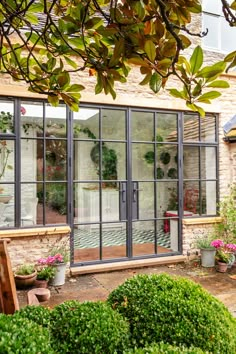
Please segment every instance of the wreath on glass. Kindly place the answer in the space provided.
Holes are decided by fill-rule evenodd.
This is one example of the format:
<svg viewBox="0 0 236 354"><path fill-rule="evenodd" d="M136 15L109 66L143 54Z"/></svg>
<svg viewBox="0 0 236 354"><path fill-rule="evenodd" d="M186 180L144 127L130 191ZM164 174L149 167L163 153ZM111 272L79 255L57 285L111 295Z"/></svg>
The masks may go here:
<svg viewBox="0 0 236 354"><path fill-rule="evenodd" d="M163 172L162 168L158 167L156 170L156 176L157 174L156 178L159 179L163 179L164 175L164 170Z"/></svg>
<svg viewBox="0 0 236 354"><path fill-rule="evenodd" d="M175 168L171 168L169 169L167 174L169 178L173 179L177 179L178 177L177 170Z"/></svg>
<svg viewBox="0 0 236 354"><path fill-rule="evenodd" d="M167 165L170 161L171 158L169 153L167 152L162 152L160 155L160 161L165 165Z"/></svg>

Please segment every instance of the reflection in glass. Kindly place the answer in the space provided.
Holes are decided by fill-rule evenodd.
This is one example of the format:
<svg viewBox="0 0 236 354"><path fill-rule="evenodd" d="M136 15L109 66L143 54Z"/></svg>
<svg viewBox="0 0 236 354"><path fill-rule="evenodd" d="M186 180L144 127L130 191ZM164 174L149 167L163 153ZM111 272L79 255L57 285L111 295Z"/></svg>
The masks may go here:
<svg viewBox="0 0 236 354"><path fill-rule="evenodd" d="M201 200L202 214L211 215L216 215L217 210L216 193L216 182L214 181L207 181L201 183Z"/></svg>
<svg viewBox="0 0 236 354"><path fill-rule="evenodd" d="M46 143L46 172L45 170L46 180L54 181L65 180L66 180L67 176L66 172L67 156L67 142L64 140L47 140Z"/></svg>
<svg viewBox="0 0 236 354"><path fill-rule="evenodd" d="M107 188L106 186L102 188L102 220L103 222L114 221L119 221L120 217L119 216L119 189L117 188L113 188L109 187Z"/></svg>
<svg viewBox="0 0 236 354"><path fill-rule="evenodd" d="M102 139L104 140L108 139L117 140L125 140L126 138L126 119L125 121L126 116L126 112L121 110L103 109L102 110Z"/></svg>
<svg viewBox="0 0 236 354"><path fill-rule="evenodd" d="M7 227L11 227L15 226L15 215L14 206L15 202L14 197L14 185L6 184L0 184L0 227L2 228Z"/></svg>
<svg viewBox="0 0 236 354"><path fill-rule="evenodd" d="M150 254L150 255L155 253L154 244L155 240L155 236L154 221L136 221L132 223L133 230L132 228L133 251L133 256L137 256Z"/></svg>
<svg viewBox="0 0 236 354"><path fill-rule="evenodd" d="M132 146L132 167L133 179L136 180L140 180L153 179L154 177L154 159L155 161L154 152L154 145L152 144L145 144L133 143Z"/></svg>
<svg viewBox="0 0 236 354"><path fill-rule="evenodd" d="M214 147L202 147L201 150L201 178L204 179L215 179L216 177L216 148Z"/></svg>
<svg viewBox="0 0 236 354"><path fill-rule="evenodd" d="M137 192L134 188L133 195L133 199L135 196L134 192L135 193L137 194L137 200L139 208L139 219L150 219L154 217L154 183L151 183L139 182L137 188Z"/></svg>
<svg viewBox="0 0 236 354"><path fill-rule="evenodd" d="M152 141L154 140L154 136L153 132L154 128L154 113L146 112L140 112L132 111L132 140L135 141Z"/></svg>
<svg viewBox="0 0 236 354"><path fill-rule="evenodd" d="M121 258L126 257L126 225L125 223L122 223L118 224L103 224L102 227L102 258L105 259L110 259Z"/></svg>
<svg viewBox="0 0 236 354"><path fill-rule="evenodd" d="M157 253L166 253L170 251L170 221L169 219L166 219L162 220L158 220L156 223L156 235L157 249ZM173 231L172 229L172 233L173 235Z"/></svg>
<svg viewBox="0 0 236 354"><path fill-rule="evenodd" d="M74 138L78 139L99 139L99 109L89 108L85 108L81 107L79 111L72 114L74 115L73 126Z"/></svg>
<svg viewBox="0 0 236 354"><path fill-rule="evenodd" d="M66 223L67 205L67 192L66 183L47 183L46 186L46 224L55 224Z"/></svg>
<svg viewBox="0 0 236 354"><path fill-rule="evenodd" d="M191 212L193 214L199 214L200 212L199 192L199 182L195 181L190 181L192 182L184 182L184 192L183 196L184 208L184 216L191 216Z"/></svg>
<svg viewBox="0 0 236 354"><path fill-rule="evenodd" d="M100 233L99 224L93 224L91 225L76 225L74 229L74 262L88 261L99 260L100 249L99 244L100 246Z"/></svg>
<svg viewBox="0 0 236 354"><path fill-rule="evenodd" d="M100 222L100 198L99 185L96 183L74 183L74 200L75 204L74 209L74 223L85 223Z"/></svg>
<svg viewBox="0 0 236 354"><path fill-rule="evenodd" d="M23 101L21 107L21 117L20 121L21 127L21 137L32 138L34 138L38 136L38 135L42 136L43 134L43 103L41 102L34 102L28 103L30 102Z"/></svg>
<svg viewBox="0 0 236 354"><path fill-rule="evenodd" d="M14 107L12 102L0 100L0 133L3 134L7 133L8 134L14 133Z"/></svg>
<svg viewBox="0 0 236 354"><path fill-rule="evenodd" d="M178 191L177 182L157 182L156 185L156 200L157 216L158 218L163 217L169 217L174 216L169 214L173 213L171 214L177 214L178 216L178 207L179 209L178 200ZM168 215L166 214L169 213Z"/></svg>
<svg viewBox="0 0 236 354"><path fill-rule="evenodd" d="M127 144L121 143L104 142L102 146L102 174L101 179L104 180L109 180L126 179L126 145ZM116 183L110 182L111 183L106 183L107 186L116 187ZM99 155L99 151L97 151L97 158Z"/></svg>
<svg viewBox="0 0 236 354"><path fill-rule="evenodd" d="M21 187L21 226L32 226L38 224L37 215L38 217L38 202L39 200L37 194L37 185L35 184L22 184Z"/></svg>
<svg viewBox="0 0 236 354"><path fill-rule="evenodd" d="M178 141L177 126L177 116L176 114L158 113L156 117L156 133L155 140L156 142L169 141L174 142Z"/></svg>
<svg viewBox="0 0 236 354"><path fill-rule="evenodd" d="M15 144L14 141L8 140L0 140L0 182L13 182L14 180L14 160L15 162L14 153L14 148Z"/></svg>
<svg viewBox="0 0 236 354"><path fill-rule="evenodd" d="M161 146L157 144L157 162L156 179L176 179L178 178L177 159L177 145L172 145L162 144Z"/></svg>
<svg viewBox="0 0 236 354"><path fill-rule="evenodd" d="M21 180L24 181L31 181L42 180L43 176L43 153L41 149L43 142L39 142L38 140L32 139L22 139L21 142Z"/></svg>
<svg viewBox="0 0 236 354"><path fill-rule="evenodd" d="M215 117L207 116L204 118L202 118L201 123L201 141L208 142L216 142L216 119Z"/></svg>
<svg viewBox="0 0 236 354"><path fill-rule="evenodd" d="M99 143L96 143L88 141L74 141L74 154L75 158L74 165L74 180L99 180L99 166L100 154Z"/></svg>
<svg viewBox="0 0 236 354"><path fill-rule="evenodd" d="M183 173L184 179L190 179L199 178L199 147L184 146L183 159Z"/></svg>
<svg viewBox="0 0 236 354"><path fill-rule="evenodd" d="M66 106L61 104L57 107L52 107L51 105L47 104L46 105L46 111L45 116L46 120L45 125L45 135L48 137L66 137Z"/></svg>
<svg viewBox="0 0 236 354"><path fill-rule="evenodd" d="M199 141L199 119L198 115L189 114L185 114L184 119L184 141Z"/></svg>

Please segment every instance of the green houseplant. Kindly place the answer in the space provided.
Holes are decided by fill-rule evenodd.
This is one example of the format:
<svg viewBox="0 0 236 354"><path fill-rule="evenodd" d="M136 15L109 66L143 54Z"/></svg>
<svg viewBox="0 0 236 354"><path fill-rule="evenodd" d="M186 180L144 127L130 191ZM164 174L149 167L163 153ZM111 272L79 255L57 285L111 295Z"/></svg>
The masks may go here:
<svg viewBox="0 0 236 354"><path fill-rule="evenodd" d="M201 265L204 267L214 267L215 265L215 259L216 251L215 247L211 245L212 239L211 237L207 237L205 238L199 238L196 242L195 247L199 249L200 249L200 251Z"/></svg>
<svg viewBox="0 0 236 354"><path fill-rule="evenodd" d="M29 264L25 264L18 267L15 272L14 275L16 287L19 289L21 289L29 287L33 285L35 281L37 276L37 272L34 265Z"/></svg>
<svg viewBox="0 0 236 354"><path fill-rule="evenodd" d="M38 269L37 272L37 276L34 285L38 288L46 288L48 285L49 280L53 278L55 275L55 268L50 266L43 266L43 267Z"/></svg>

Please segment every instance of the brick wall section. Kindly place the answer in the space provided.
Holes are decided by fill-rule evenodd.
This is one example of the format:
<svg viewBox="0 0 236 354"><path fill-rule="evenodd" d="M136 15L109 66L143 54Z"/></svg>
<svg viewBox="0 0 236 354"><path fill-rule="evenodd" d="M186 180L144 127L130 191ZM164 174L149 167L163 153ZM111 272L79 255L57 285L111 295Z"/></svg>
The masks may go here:
<svg viewBox="0 0 236 354"><path fill-rule="evenodd" d="M35 264L39 258L48 256L51 249L56 246L58 247L63 246L63 248L69 252L70 246L70 227L57 227L55 228L39 229L17 230L10 230L0 231L0 238L10 238L11 242L7 246L13 270L15 270L19 265L26 264Z"/></svg>

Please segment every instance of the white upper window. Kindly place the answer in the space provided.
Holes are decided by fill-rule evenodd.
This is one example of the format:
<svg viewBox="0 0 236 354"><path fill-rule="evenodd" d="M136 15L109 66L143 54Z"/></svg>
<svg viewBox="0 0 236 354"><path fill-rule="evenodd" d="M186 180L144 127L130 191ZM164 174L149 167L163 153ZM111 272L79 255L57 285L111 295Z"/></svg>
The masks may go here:
<svg viewBox="0 0 236 354"><path fill-rule="evenodd" d="M235 50L235 41L236 27L230 27L223 14L222 9L222 5L220 0L202 0L203 16L203 30L208 29L208 33L203 39L203 45L205 49L216 50L225 53L231 52L231 51Z"/></svg>

